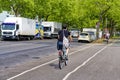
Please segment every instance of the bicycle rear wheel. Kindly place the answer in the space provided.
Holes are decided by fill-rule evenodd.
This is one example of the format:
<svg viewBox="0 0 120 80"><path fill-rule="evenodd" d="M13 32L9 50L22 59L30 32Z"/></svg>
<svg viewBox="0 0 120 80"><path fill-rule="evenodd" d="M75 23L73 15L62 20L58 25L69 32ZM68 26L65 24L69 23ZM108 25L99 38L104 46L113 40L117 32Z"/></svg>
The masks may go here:
<svg viewBox="0 0 120 80"><path fill-rule="evenodd" d="M66 67L68 63L68 61L67 60L64 61L65 65Z"/></svg>
<svg viewBox="0 0 120 80"><path fill-rule="evenodd" d="M59 68L62 69L64 65L62 59L59 59Z"/></svg>

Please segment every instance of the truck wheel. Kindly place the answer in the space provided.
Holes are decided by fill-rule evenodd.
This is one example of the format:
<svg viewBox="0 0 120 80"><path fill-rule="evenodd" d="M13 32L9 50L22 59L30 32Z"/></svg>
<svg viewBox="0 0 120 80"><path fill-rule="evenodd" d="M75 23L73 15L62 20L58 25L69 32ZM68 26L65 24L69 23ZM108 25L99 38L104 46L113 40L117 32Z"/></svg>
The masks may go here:
<svg viewBox="0 0 120 80"><path fill-rule="evenodd" d="M3 37L2 39L1 37L1 41L4 41Z"/></svg>
<svg viewBox="0 0 120 80"><path fill-rule="evenodd" d="M17 38L18 42L20 40L20 36L18 36Z"/></svg>
<svg viewBox="0 0 120 80"><path fill-rule="evenodd" d="M30 40L33 40L34 38L35 37L30 37Z"/></svg>
<svg viewBox="0 0 120 80"><path fill-rule="evenodd" d="M50 38L53 39L53 35L52 34Z"/></svg>
<svg viewBox="0 0 120 80"><path fill-rule="evenodd" d="M31 40L31 38L29 37L26 39Z"/></svg>

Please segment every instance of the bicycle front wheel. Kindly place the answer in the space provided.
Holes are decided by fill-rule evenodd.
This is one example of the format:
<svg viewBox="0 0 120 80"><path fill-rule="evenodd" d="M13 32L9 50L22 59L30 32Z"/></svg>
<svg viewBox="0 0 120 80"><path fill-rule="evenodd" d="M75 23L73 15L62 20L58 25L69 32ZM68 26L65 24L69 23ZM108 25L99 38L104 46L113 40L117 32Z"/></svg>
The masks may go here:
<svg viewBox="0 0 120 80"><path fill-rule="evenodd" d="M107 40L107 45L108 43L108 38Z"/></svg>
<svg viewBox="0 0 120 80"><path fill-rule="evenodd" d="M64 65L62 60L59 60L59 68L62 69L63 68L63 64Z"/></svg>

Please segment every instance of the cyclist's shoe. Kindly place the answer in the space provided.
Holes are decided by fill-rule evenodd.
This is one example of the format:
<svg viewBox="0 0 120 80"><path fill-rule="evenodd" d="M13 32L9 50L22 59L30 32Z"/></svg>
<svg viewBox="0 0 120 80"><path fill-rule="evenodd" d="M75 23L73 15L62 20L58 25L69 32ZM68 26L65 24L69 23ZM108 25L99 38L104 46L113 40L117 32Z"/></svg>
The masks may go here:
<svg viewBox="0 0 120 80"><path fill-rule="evenodd" d="M68 55L65 55L65 59L68 60Z"/></svg>

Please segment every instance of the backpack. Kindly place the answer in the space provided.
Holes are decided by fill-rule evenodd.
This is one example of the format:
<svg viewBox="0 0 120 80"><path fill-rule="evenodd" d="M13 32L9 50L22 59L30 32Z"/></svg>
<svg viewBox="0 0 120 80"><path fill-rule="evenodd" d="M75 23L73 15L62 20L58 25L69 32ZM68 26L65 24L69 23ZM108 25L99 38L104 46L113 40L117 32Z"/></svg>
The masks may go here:
<svg viewBox="0 0 120 80"><path fill-rule="evenodd" d="M69 47L69 40L65 37L64 30L63 33L63 47L64 45L66 49L67 48Z"/></svg>

